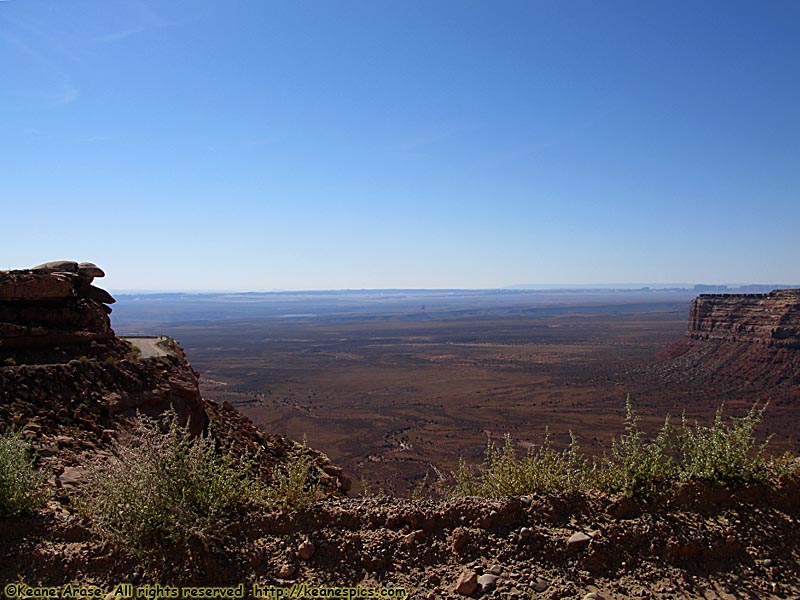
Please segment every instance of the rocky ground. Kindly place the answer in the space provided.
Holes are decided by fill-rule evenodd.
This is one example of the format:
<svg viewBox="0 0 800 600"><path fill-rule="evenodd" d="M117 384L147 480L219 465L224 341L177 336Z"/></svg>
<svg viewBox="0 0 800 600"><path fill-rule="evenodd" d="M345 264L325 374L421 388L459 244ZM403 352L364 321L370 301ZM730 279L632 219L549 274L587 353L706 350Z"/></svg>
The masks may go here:
<svg viewBox="0 0 800 600"><path fill-rule="evenodd" d="M165 547L163 559L138 560L93 538L82 519L71 511L69 504L52 502L46 510L19 520L0 520L0 571L7 581L23 581L31 585L95 584L108 592L116 583L233 586L243 583L248 593L254 585L405 587L412 598L736 598L800 598L800 552L796 542L800 534L800 485L795 481L773 491L755 487L724 488L695 485L680 490L670 499L651 505L619 497L596 495L549 495L493 499L465 498L446 501L416 501L393 498L355 498L321 501L295 513L266 512L244 515L227 548L212 550L195 549L191 555L176 557Z"/></svg>

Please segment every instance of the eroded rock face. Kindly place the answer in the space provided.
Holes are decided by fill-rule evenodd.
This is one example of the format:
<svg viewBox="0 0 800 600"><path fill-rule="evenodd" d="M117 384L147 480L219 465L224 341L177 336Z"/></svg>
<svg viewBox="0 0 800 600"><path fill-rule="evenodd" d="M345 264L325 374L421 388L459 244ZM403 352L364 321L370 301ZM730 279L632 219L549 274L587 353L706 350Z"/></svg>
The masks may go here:
<svg viewBox="0 0 800 600"><path fill-rule="evenodd" d="M688 326L684 339L662 354L661 359L654 367L666 381L704 386L704 390L726 390L740 394L745 392L763 400L772 399L793 403L800 399L800 290L774 290L767 294L717 294L701 295L692 302Z"/></svg>
<svg viewBox="0 0 800 600"><path fill-rule="evenodd" d="M0 272L0 356L5 349L24 348L70 344L88 344L94 341L109 339L114 336L109 317L111 309L108 305L115 301L106 291L91 285L94 277L103 276L103 271L92 263L79 263L72 261L54 261L30 269Z"/></svg>
<svg viewBox="0 0 800 600"><path fill-rule="evenodd" d="M745 342L758 343L777 347L800 348L800 290L776 290L767 294L717 294L701 295L692 302L687 336L693 339L714 339L735 342Z"/></svg>

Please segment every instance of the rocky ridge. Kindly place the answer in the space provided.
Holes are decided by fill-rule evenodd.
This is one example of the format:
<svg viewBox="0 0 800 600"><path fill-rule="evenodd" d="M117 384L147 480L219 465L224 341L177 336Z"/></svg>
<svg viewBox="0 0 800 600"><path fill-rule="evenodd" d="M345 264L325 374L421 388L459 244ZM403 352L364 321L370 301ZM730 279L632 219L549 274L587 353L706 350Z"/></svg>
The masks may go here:
<svg viewBox="0 0 800 600"><path fill-rule="evenodd" d="M102 270L93 264L58 260L29 269L0 272L0 431L10 427L22 431L38 451L40 462L54 473L50 483L58 488L78 484L83 467L97 455L109 455L113 439L118 439L138 412L155 417L172 408L194 435L209 431L221 445L253 454L260 450L262 471L268 477L274 466L299 453L312 453L324 487L333 494L342 493L348 484L340 470L323 455L280 436L264 434L226 402L222 405L200 396L198 377L177 342L166 338L162 341L163 356L142 358L136 347L115 335L109 317L114 299L104 290L91 284L95 277L105 276Z"/></svg>

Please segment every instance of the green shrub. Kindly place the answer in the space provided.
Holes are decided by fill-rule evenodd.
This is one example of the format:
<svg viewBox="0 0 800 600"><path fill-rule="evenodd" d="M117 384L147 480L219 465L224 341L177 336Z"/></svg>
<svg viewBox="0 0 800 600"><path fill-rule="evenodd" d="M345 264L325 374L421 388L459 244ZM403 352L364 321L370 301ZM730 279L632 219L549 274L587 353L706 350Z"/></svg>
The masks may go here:
<svg viewBox="0 0 800 600"><path fill-rule="evenodd" d="M460 460L458 471L454 475L453 496L475 496L500 497L550 491L574 491L583 487L587 471L585 460L579 451L577 440L571 434L571 443L565 450L558 452L551 447L549 432L546 432L543 444L535 450L531 449L522 457L518 457L510 436L506 435L502 448L489 443L483 463L476 471Z"/></svg>
<svg viewBox="0 0 800 600"><path fill-rule="evenodd" d="M628 398L626 402L625 433L613 441L610 455L589 461L581 455L574 437L569 447L561 452L554 450L547 434L543 445L520 458L508 435L501 449L490 443L482 465L473 468L460 459L458 469L453 475L453 484L446 494L450 496L482 496L495 497L553 491L574 491L582 489L594 489L651 499L672 492L678 485L692 481L705 481L723 485L733 482L744 482L773 484L779 481L800 476L800 459L788 454L775 458L765 456L766 442L759 444L754 431L761 421L765 408L755 404L745 417L724 420L723 407L719 408L711 425L689 424L684 415L680 429L673 428L667 416L663 426L652 440L646 441L638 426L639 421Z"/></svg>
<svg viewBox="0 0 800 600"><path fill-rule="evenodd" d="M31 446L24 440L19 432L13 431L0 436L0 515L7 516L15 516L25 512L29 512L43 507L50 495L46 483L46 474L35 467Z"/></svg>
<svg viewBox="0 0 800 600"><path fill-rule="evenodd" d="M786 451L784 454L778 457L774 457L769 461L768 468L771 476L777 480L782 480L800 477L800 458L792 455Z"/></svg>
<svg viewBox="0 0 800 600"><path fill-rule="evenodd" d="M268 502L282 511L298 510L323 497L322 490L316 477L312 459L307 453L307 449L304 443L301 453L289 459L284 465L274 467L272 483L266 489L266 497Z"/></svg>
<svg viewBox="0 0 800 600"><path fill-rule="evenodd" d="M168 411L164 423L166 431L162 432L157 422L139 414L127 441L115 443L113 459L106 463L97 464L90 471L79 500L80 509L88 516L95 531L104 538L137 554L158 554L200 542L206 549L223 543L240 510L259 499L252 461L218 451L213 440L205 436L194 437L180 424L174 411Z"/></svg>
<svg viewBox="0 0 800 600"><path fill-rule="evenodd" d="M712 426L703 426L695 422L694 426L689 425L684 414L679 442L680 446L680 460L679 479L684 482L692 480L700 480L724 483L734 481L746 482L760 480L768 476L770 460L765 458L764 450L768 440L759 445L754 434L755 429L762 419L765 407L760 407L756 402L745 417L733 418L727 424L723 419L723 407L718 408Z"/></svg>
<svg viewBox="0 0 800 600"><path fill-rule="evenodd" d="M646 443L638 426L639 417L634 413L629 397L626 401L625 434L612 441L611 457L604 457L594 463L592 478L596 486L602 490L612 492L621 492L627 495L648 497L657 495L667 489L664 483L675 476L676 466L670 452L673 446L673 430L667 417L663 426L652 442Z"/></svg>

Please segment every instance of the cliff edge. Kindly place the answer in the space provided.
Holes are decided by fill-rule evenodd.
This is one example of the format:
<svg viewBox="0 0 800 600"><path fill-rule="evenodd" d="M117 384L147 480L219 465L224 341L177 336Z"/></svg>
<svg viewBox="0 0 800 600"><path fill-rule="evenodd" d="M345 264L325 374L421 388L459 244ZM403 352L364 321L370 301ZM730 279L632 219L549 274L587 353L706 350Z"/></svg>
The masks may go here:
<svg viewBox="0 0 800 600"><path fill-rule="evenodd" d="M0 432L9 428L21 431L35 447L42 465L52 472L51 484L58 488L80 485L83 468L96 454L110 454L113 439L119 439L138 412L157 418L171 407L193 434L210 433L220 445L242 453L259 453L263 473L268 478L275 466L301 453L311 455L323 486L332 495L342 494L349 485L340 470L326 456L280 436L265 434L228 404L201 398L197 376L178 343L165 337L158 342L159 353L148 358L133 344L116 336L109 318L114 298L92 282L105 274L93 263L54 261L29 269L0 272Z"/></svg>
<svg viewBox="0 0 800 600"><path fill-rule="evenodd" d="M763 399L800 401L800 289L785 289L763 294L702 294L692 301L688 327L684 338L661 355L657 367L663 377L669 381L745 391Z"/></svg>

